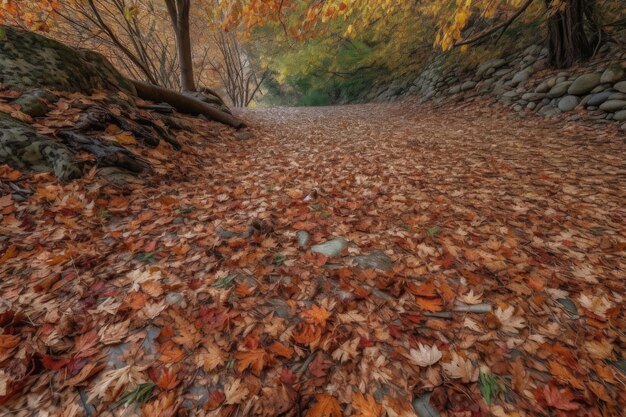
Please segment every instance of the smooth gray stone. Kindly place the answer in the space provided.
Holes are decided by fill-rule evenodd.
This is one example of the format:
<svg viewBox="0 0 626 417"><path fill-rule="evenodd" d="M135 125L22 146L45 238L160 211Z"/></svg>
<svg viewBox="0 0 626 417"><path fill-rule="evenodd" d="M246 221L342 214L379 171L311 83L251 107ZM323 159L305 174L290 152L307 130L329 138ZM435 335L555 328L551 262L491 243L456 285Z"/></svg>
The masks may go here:
<svg viewBox="0 0 626 417"><path fill-rule="evenodd" d="M622 110L617 112L616 112L613 117L614 120L619 121L626 121L626 110Z"/></svg>
<svg viewBox="0 0 626 417"><path fill-rule="evenodd" d="M341 238L337 238L311 247L311 252L317 253L321 254L325 256L332 257L340 255L342 251L346 248L348 244L347 240Z"/></svg>
<svg viewBox="0 0 626 417"><path fill-rule="evenodd" d="M612 65L605 70L602 74L600 80L601 83L614 83L619 81L624 78L625 73L623 68L617 65Z"/></svg>
<svg viewBox="0 0 626 417"><path fill-rule="evenodd" d="M626 93L626 81L622 81L615 84L614 84L613 88L618 91L624 93Z"/></svg>
<svg viewBox="0 0 626 417"><path fill-rule="evenodd" d="M568 94L573 95L583 95L591 92L594 88L600 84L600 77L601 77L599 73L589 73L577 77L568 90Z"/></svg>
<svg viewBox="0 0 626 417"><path fill-rule="evenodd" d="M569 95L568 95L559 100L558 107L562 112L567 112L572 110L579 104L579 100L577 96Z"/></svg>
<svg viewBox="0 0 626 417"><path fill-rule="evenodd" d="M561 97L567 93L570 86L571 86L572 82L570 81L564 81L557 84L553 87L550 90L547 94L548 97L552 98L556 98Z"/></svg>
<svg viewBox="0 0 626 417"><path fill-rule="evenodd" d="M602 103L599 107L600 109L606 112L612 112L620 110L626 108L626 100L609 100Z"/></svg>
<svg viewBox="0 0 626 417"><path fill-rule="evenodd" d="M360 268L365 269L377 269L381 270L386 271L392 268L394 264L392 260L383 252L381 250L375 249L365 255L357 256L353 258L355 262Z"/></svg>
<svg viewBox="0 0 626 417"><path fill-rule="evenodd" d="M304 247L305 245L306 247L310 240L310 235L308 232L304 231L298 231L296 234L299 246Z"/></svg>
<svg viewBox="0 0 626 417"><path fill-rule="evenodd" d="M587 106L598 106L604 102L609 98L612 93L607 91L602 92L592 95L587 102Z"/></svg>

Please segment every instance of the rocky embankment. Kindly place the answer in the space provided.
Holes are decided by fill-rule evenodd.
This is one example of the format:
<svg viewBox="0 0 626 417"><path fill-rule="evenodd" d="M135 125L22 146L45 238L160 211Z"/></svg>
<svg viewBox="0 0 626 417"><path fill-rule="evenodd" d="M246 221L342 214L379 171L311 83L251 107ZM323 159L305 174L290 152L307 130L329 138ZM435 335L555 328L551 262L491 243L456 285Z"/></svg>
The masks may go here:
<svg viewBox="0 0 626 417"><path fill-rule="evenodd" d="M547 49L537 45L532 45L523 50L506 57L491 59L468 70L449 70L443 57L433 61L411 84L402 86L394 85L377 91L375 95L378 100L388 100L407 95L418 96L423 101L433 100L440 103L450 100L462 100L481 95L489 95L495 97L500 103L510 106L515 112L536 112L545 116L553 116L560 115L569 119L588 117L602 123L619 123L626 132L626 52L606 47L598 57L589 63L566 70L555 70L547 67Z"/></svg>

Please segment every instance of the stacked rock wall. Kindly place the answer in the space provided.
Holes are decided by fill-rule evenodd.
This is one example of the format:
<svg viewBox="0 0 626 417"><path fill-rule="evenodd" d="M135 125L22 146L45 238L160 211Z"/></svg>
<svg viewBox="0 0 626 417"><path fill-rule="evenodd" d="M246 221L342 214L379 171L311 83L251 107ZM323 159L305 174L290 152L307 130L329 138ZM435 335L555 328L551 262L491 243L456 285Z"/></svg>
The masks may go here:
<svg viewBox="0 0 626 417"><path fill-rule="evenodd" d="M547 49L537 45L531 45L525 49L507 57L491 59L469 70L446 70L449 66L444 65L444 58L440 57L430 63L418 77L399 94L392 94L391 88L379 90L375 94L377 100L392 100L402 96L410 95L417 96L423 101L433 100L439 102L454 99L460 99L481 95L489 95L518 112L527 112L532 111L547 116L554 116L560 114L570 118L577 118L580 110L584 110L586 115L599 121L621 123L626 131L626 66L626 52L607 48L594 60L587 64L566 70L554 70L547 68ZM575 110L577 114L564 115ZM399 90L395 87L393 93Z"/></svg>

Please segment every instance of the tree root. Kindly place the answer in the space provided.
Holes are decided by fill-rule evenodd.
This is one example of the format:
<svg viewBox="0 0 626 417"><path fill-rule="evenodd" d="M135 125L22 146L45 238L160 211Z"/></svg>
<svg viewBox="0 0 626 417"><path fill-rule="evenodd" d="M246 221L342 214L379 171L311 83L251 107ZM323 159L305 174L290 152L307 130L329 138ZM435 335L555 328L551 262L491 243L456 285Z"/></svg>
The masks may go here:
<svg viewBox="0 0 626 417"><path fill-rule="evenodd" d="M242 121L218 108L213 106L208 103L191 96L179 93L154 85L139 81L132 81L139 97L143 99L153 101L158 103L163 102L168 103L180 112L195 115L202 115L212 120L237 128L246 127Z"/></svg>
<svg viewBox="0 0 626 417"><path fill-rule="evenodd" d="M96 157L98 166L109 166L122 168L134 173L140 173L149 168L148 162L139 157L120 145L115 143L103 140L93 136L89 136L72 130L62 130L57 133L57 136L62 139L65 145L74 151L91 153Z"/></svg>

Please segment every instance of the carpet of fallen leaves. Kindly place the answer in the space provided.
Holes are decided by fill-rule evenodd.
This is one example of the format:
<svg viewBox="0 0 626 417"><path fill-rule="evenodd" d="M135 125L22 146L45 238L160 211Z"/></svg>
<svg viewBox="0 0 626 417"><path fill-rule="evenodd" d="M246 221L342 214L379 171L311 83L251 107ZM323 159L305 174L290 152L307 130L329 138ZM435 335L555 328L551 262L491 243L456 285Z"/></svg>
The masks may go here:
<svg viewBox="0 0 626 417"><path fill-rule="evenodd" d="M400 103L319 108L284 108L244 112L252 138L198 119L186 119L196 132L179 134L184 150L136 150L153 164L155 173L123 185L106 181L96 169L71 184L57 184L49 174L23 174L1 166L2 181L33 193L25 197L7 193L0 197L0 414L15 416L306 416L310 417L455 416L618 416L626 405L625 330L626 224L626 147L616 131L538 119L513 119L488 107L428 109ZM382 250L394 264L386 270L358 268L355 256ZM350 242L339 256L327 257L312 252L309 246L340 237ZM310 243L301 246L295 234L310 234Z"/></svg>

